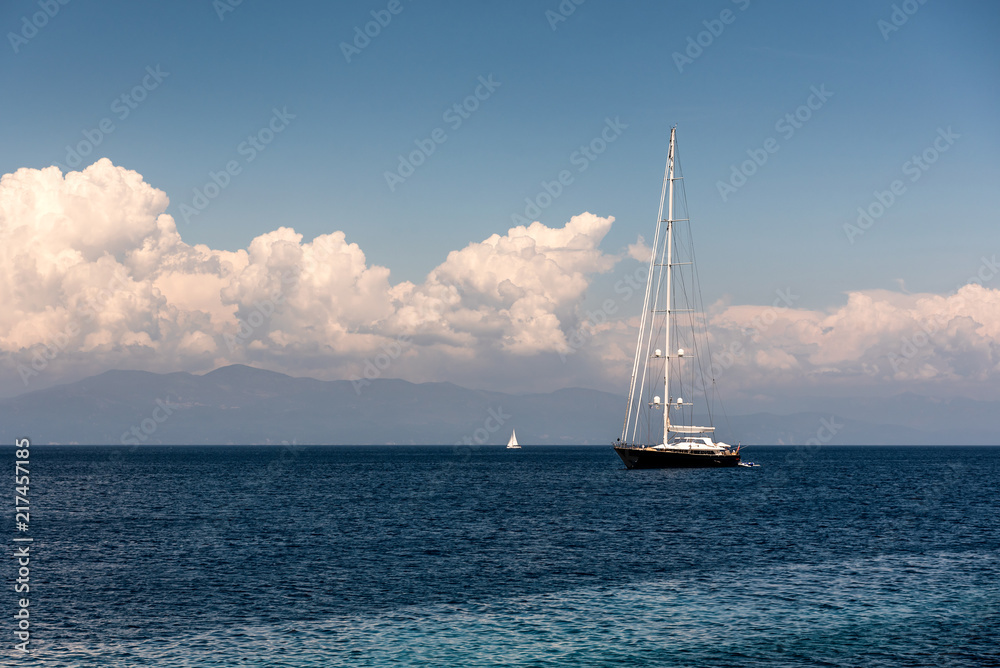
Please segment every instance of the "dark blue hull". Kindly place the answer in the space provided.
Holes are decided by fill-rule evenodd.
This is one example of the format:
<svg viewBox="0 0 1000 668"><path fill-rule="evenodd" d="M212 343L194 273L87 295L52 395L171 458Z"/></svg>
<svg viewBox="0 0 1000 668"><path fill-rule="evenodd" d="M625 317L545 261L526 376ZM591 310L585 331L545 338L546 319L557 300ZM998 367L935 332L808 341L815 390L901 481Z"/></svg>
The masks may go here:
<svg viewBox="0 0 1000 668"><path fill-rule="evenodd" d="M650 448L615 446L615 450L628 469L681 468L734 467L740 463L739 452L723 454L719 453L700 454L654 450Z"/></svg>

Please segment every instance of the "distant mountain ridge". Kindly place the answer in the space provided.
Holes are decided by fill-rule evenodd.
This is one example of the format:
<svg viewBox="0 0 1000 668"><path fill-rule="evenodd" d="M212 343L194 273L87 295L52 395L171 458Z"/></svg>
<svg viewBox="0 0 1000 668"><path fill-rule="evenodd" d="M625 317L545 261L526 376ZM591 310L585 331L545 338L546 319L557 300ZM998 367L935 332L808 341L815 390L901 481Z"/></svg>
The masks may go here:
<svg viewBox="0 0 1000 668"><path fill-rule="evenodd" d="M524 445L575 444L610 444L620 433L625 399L613 394L578 387L539 394L514 394L466 389L446 382L416 384L401 380L377 379L361 388L349 381L325 381L298 377L234 364L202 375L179 372L162 374L140 371L110 371L75 382L0 400L0 442L11 443L18 437L30 437L36 443L137 445L152 444L447 444L504 444L515 427ZM852 402L825 401L831 412L810 411L781 416L761 413L716 420L720 439L753 444L905 444L1000 444L1000 429L996 428L1000 405L987 402L944 403L916 395L903 395L886 400L885 420L880 420L877 402L865 400L863 410L838 412ZM906 424L898 417L901 406L922 417ZM953 424L947 431L930 428L937 424ZM925 420L929 404L936 414Z"/></svg>

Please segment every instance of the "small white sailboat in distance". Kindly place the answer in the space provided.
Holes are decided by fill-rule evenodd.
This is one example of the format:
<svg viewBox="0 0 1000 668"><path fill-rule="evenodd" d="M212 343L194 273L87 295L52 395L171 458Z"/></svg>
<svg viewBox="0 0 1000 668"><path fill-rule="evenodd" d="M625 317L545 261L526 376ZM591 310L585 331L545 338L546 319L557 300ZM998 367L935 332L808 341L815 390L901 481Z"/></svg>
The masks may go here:
<svg viewBox="0 0 1000 668"><path fill-rule="evenodd" d="M516 431L512 429L512 434L509 440L507 445L507 449L521 449L521 447L518 443L516 437Z"/></svg>

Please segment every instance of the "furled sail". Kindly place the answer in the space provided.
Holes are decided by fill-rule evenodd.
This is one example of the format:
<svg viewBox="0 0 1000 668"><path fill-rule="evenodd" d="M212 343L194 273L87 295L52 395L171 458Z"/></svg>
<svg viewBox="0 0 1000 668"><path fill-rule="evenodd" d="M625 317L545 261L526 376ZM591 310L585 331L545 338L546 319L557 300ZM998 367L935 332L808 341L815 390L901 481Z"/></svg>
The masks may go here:
<svg viewBox="0 0 1000 668"><path fill-rule="evenodd" d="M674 425L672 424L668 427L668 431L676 433L688 434L705 433L711 433L715 431L715 427L690 426L680 425Z"/></svg>

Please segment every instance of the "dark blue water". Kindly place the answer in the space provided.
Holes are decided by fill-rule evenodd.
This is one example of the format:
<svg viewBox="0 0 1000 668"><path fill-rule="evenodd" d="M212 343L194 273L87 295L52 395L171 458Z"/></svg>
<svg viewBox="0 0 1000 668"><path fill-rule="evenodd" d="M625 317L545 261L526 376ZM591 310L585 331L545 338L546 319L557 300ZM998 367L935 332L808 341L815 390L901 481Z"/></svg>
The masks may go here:
<svg viewBox="0 0 1000 668"><path fill-rule="evenodd" d="M625 471L610 447L548 447L456 449L449 447L185 447L140 449L32 446L31 659L13 651L14 559L2 563L0 663L40 666L475 666L498 665L547 666L965 666L1000 665L1000 448L744 448L744 456L763 464L756 469ZM4 513L5 553L13 553L13 511ZM13 450L0 452L13 469Z"/></svg>

